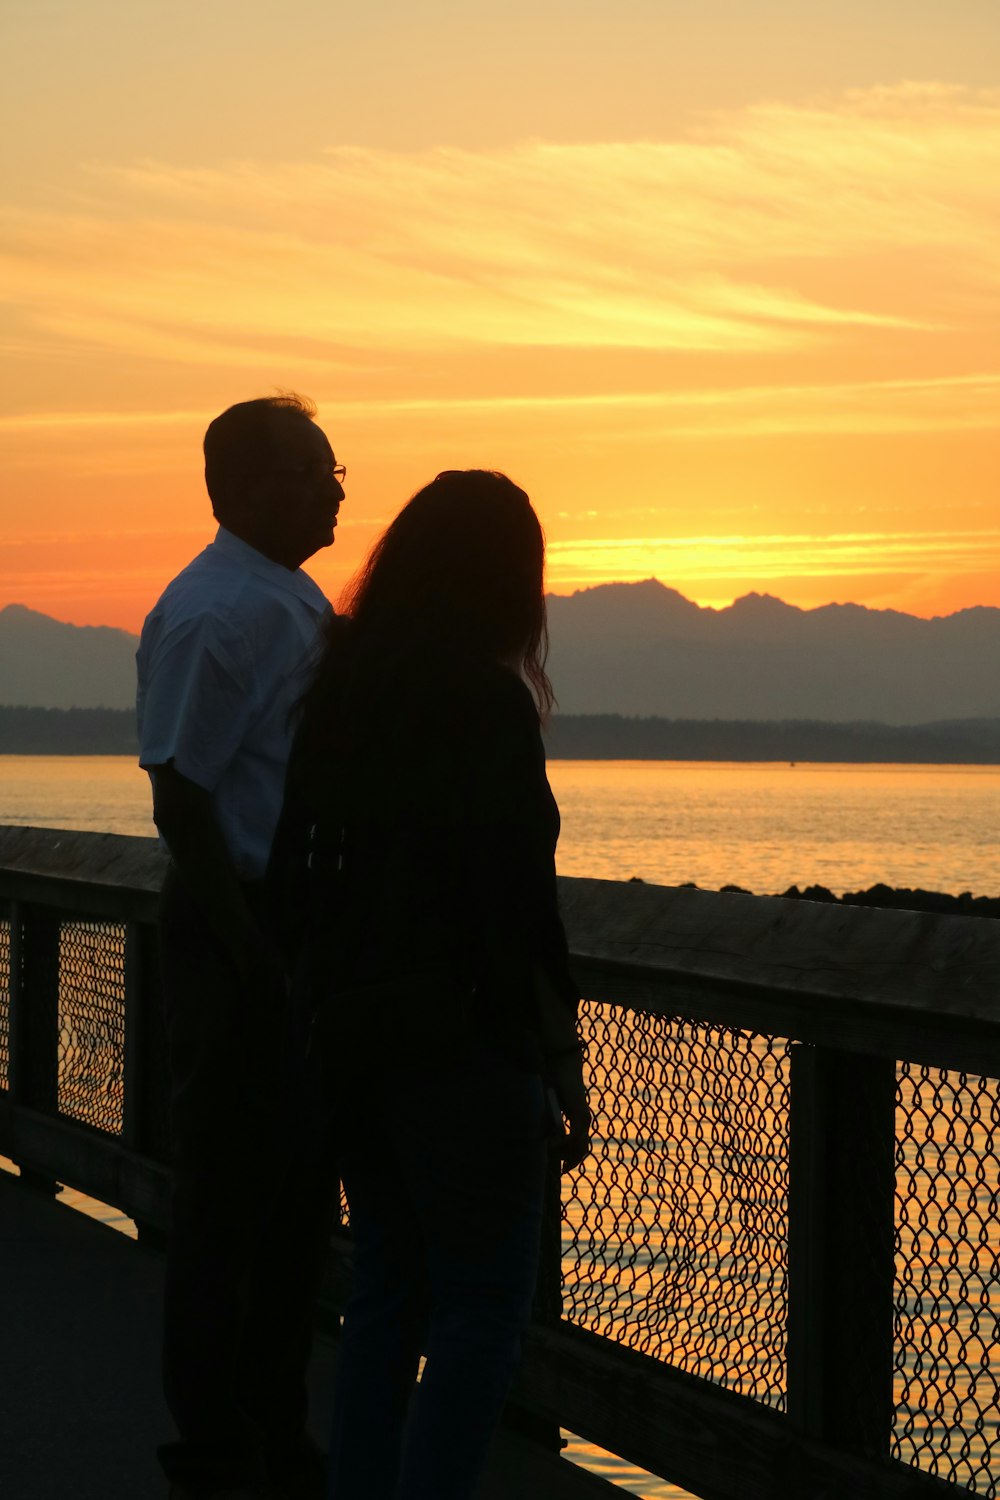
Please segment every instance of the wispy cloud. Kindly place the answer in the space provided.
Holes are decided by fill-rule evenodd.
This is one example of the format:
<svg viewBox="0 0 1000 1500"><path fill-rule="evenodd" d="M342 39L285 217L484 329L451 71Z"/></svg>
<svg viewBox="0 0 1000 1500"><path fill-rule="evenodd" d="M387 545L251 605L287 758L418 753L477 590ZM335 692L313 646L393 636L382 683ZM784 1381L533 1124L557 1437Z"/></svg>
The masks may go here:
<svg viewBox="0 0 1000 1500"><path fill-rule="evenodd" d="M963 531L805 533L770 535L732 534L689 536L590 537L585 540L549 543L548 552L550 582L555 591L610 579L629 581L656 576L700 596L705 578L717 584L754 578L838 579L933 571L977 571L991 559L1000 560L1000 528Z"/></svg>
<svg viewBox="0 0 1000 1500"><path fill-rule="evenodd" d="M93 430L105 433L109 430L154 427L184 426L192 423L204 425L204 411L167 410L111 411L67 411L27 412L0 416L0 432L13 434L55 429L62 430Z"/></svg>
<svg viewBox="0 0 1000 1500"><path fill-rule="evenodd" d="M370 398L360 402L337 396L320 397L320 406L335 406L338 420L354 426L438 422L470 416L496 418L498 422L536 417L548 424L611 419L623 439L656 430L675 438L713 433L737 436L791 432L888 432L994 428L1000 406L1000 372L957 376L688 389L516 395ZM40 411L0 415L0 437L14 438L52 429L105 441L108 434L146 428L203 427L204 409L120 411Z"/></svg>
<svg viewBox="0 0 1000 1500"><path fill-rule="evenodd" d="M696 135L674 141L574 146L531 143L487 153L445 148L410 154L356 148L330 150L313 163L185 170L158 163L93 170L88 191L63 212L8 211L0 267L7 297L28 310L36 328L93 346L191 364L229 362L308 337L314 347L295 352L302 367L350 368L356 347L408 354L475 347L625 348L726 354L791 351L877 332L887 338L971 323L995 307L1000 280L996 162L1000 157L1000 94L917 85L860 93L808 106L767 105L711 121Z"/></svg>
<svg viewBox="0 0 1000 1500"><path fill-rule="evenodd" d="M0 445L8 478L8 532L38 547L36 584L70 591L78 571L107 575L109 555L64 556L39 536L75 534L81 515L187 527L204 514L197 448L206 418L228 400L292 383L317 398L352 468L350 526L327 569L353 567L363 537L426 473L451 462L494 462L526 476L549 525L554 585L657 574L701 597L721 597L728 580L871 578L883 572L1000 576L1000 538L991 531L940 535L942 485L955 487L955 523L975 525L994 489L982 436L1000 426L1000 93L922 83L719 114L677 139L572 145L531 141L493 151L329 149L304 162L248 162L193 170L162 162L92 165L64 201L12 203L0 213ZM842 531L836 538L782 535L824 514ZM32 567L27 545L0 585L13 598ZM726 536L753 512L768 536ZM705 538L673 540L696 513ZM138 566L125 550L114 565L126 579ZM161 557L164 547L138 538L128 546ZM898 515L906 533L875 532ZM865 513L873 533L846 532Z"/></svg>

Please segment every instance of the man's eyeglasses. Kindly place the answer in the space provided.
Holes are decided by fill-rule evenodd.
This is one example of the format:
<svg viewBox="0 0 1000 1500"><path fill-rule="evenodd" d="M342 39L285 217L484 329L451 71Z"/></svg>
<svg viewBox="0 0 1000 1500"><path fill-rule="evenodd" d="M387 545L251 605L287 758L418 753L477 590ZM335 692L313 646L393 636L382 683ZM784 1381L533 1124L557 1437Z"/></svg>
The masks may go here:
<svg viewBox="0 0 1000 1500"><path fill-rule="evenodd" d="M279 471L298 478L314 477L319 478L333 477L342 486L346 475L346 466L341 463L335 463L331 466L321 463L312 462L302 464L285 466Z"/></svg>

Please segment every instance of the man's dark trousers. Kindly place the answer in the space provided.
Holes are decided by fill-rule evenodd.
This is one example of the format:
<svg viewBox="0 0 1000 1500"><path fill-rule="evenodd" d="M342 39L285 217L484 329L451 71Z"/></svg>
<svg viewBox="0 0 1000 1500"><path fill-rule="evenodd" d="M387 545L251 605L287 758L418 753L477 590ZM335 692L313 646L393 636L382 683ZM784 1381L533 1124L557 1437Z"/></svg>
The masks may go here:
<svg viewBox="0 0 1000 1500"><path fill-rule="evenodd" d="M171 1110L174 1162L173 1210L165 1287L164 1387L180 1438L159 1450L166 1475L200 1490L258 1483L296 1469L303 1461L307 1397L305 1383L315 1299L333 1218L335 1178L327 1154L296 1114L296 1063L284 995L247 994L195 902L172 871L165 882L161 911L161 954L172 1089ZM249 885L245 894L262 918L263 890Z"/></svg>

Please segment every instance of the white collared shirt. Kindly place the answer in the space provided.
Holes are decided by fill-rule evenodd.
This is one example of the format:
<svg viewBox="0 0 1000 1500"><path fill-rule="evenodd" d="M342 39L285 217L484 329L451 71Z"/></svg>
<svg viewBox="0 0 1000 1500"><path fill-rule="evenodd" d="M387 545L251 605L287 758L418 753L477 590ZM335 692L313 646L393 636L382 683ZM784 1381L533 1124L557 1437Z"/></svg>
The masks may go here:
<svg viewBox="0 0 1000 1500"><path fill-rule="evenodd" d="M210 793L225 842L241 880L263 876L281 807L286 766L294 732L294 711L315 660L330 606L319 587L302 570L288 571L220 526L215 539L168 586L145 621L137 654L137 711L141 766L148 770L172 761L180 773Z"/></svg>

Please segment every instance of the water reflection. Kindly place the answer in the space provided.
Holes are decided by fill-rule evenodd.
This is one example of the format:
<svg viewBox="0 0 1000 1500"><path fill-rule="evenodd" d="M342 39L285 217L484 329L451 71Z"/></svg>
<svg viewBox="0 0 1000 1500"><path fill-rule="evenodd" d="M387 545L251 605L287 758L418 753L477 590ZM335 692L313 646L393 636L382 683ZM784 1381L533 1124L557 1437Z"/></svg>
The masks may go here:
<svg viewBox="0 0 1000 1500"><path fill-rule="evenodd" d="M994 835L1000 816L1000 766L933 766L551 761L548 772L564 819L557 863L561 874L623 880L638 876L653 883L678 884L691 881L708 890L733 882L761 895L819 882L839 894L883 882L893 886L1000 895L1000 844Z"/></svg>

